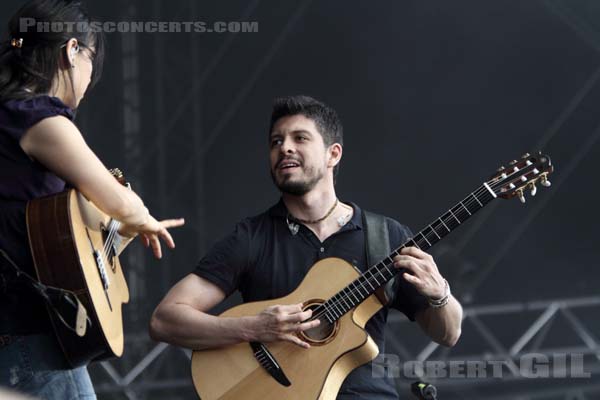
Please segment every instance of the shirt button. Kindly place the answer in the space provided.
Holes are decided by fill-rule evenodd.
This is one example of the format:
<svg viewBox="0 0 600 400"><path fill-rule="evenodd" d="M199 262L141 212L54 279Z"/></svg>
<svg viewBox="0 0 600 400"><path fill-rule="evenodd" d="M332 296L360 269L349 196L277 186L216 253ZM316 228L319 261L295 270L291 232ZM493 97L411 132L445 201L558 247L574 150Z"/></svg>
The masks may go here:
<svg viewBox="0 0 600 400"><path fill-rule="evenodd" d="M321 254L322 253L325 251L324 247L321 247L320 250Z"/></svg>

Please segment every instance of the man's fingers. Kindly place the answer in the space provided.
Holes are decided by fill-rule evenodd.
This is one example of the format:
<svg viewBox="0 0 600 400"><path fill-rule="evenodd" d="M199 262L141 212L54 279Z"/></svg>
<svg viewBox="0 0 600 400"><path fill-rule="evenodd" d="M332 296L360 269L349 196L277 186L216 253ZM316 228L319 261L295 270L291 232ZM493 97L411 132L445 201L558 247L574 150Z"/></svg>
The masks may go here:
<svg viewBox="0 0 600 400"><path fill-rule="evenodd" d="M306 349L310 348L310 345L306 342L305 342L295 335L293 334L289 334L284 336L284 339L293 343L301 347Z"/></svg>
<svg viewBox="0 0 600 400"><path fill-rule="evenodd" d="M406 247L401 250L400 254L402 255L406 255L414 257L423 260L431 258L429 254L418 248L413 246L409 246L411 247Z"/></svg>
<svg viewBox="0 0 600 400"><path fill-rule="evenodd" d="M312 310L308 310L300 312L288 313L289 314L283 316L281 320L282 322L291 323L296 323L301 322L311 317L312 315Z"/></svg>
<svg viewBox="0 0 600 400"><path fill-rule="evenodd" d="M394 266L397 268L404 268L410 271L415 274L418 274L423 268L419 264L419 263L409 256L395 256L394 259Z"/></svg>
<svg viewBox="0 0 600 400"><path fill-rule="evenodd" d="M316 327L320 324L320 320L317 319L312 321L296 324L295 328L296 332L300 332L311 329Z"/></svg>
<svg viewBox="0 0 600 400"><path fill-rule="evenodd" d="M405 279L409 282L414 284L419 285L423 283L419 278L415 276L405 272L403 275L404 279Z"/></svg>
<svg viewBox="0 0 600 400"><path fill-rule="evenodd" d="M289 314L294 314L302 312L303 303L296 303L298 304L284 305L280 305L274 306L281 312L283 312Z"/></svg>

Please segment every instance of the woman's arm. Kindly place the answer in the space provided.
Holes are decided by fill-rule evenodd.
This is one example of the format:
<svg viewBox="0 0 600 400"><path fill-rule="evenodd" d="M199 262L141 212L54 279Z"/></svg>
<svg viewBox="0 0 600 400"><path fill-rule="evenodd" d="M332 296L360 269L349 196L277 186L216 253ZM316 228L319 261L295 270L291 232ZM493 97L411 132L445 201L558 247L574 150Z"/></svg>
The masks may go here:
<svg viewBox="0 0 600 400"><path fill-rule="evenodd" d="M175 247L172 237L166 229L184 225L183 219L175 219L159 221L152 217L139 196L118 182L86 144L80 132L72 122L63 116L57 116L44 119L30 128L20 140L20 144L25 153L73 186L101 210L124 225L119 231L130 237L140 233L145 246L151 246L155 257L162 258L162 253L159 238L163 239L169 248Z"/></svg>
<svg viewBox="0 0 600 400"><path fill-rule="evenodd" d="M44 119L30 128L20 140L20 144L25 153L76 188L102 211L114 218L128 225L143 225L149 220L149 213L142 201L136 194L120 184L110 173L88 146L76 126L69 120L61 115Z"/></svg>

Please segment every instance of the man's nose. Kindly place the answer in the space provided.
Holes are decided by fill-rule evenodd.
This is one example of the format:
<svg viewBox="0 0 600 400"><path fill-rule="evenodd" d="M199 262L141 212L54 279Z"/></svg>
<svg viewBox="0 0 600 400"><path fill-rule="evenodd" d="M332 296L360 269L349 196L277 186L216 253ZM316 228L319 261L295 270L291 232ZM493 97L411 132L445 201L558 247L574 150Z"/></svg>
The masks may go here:
<svg viewBox="0 0 600 400"><path fill-rule="evenodd" d="M282 144L280 148L281 153L286 154L291 154L295 153L295 148L292 140L286 139L285 139Z"/></svg>

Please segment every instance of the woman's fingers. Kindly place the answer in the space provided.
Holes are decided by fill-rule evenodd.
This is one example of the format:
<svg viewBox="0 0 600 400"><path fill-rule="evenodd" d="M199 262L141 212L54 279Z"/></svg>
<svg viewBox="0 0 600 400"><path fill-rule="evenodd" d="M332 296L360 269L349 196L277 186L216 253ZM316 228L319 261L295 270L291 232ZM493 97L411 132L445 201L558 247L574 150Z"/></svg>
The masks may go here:
<svg viewBox="0 0 600 400"><path fill-rule="evenodd" d="M175 219L168 219L160 221L160 223L163 227L168 229L171 228L183 226L185 222L184 218L179 218Z"/></svg>

